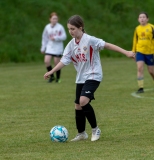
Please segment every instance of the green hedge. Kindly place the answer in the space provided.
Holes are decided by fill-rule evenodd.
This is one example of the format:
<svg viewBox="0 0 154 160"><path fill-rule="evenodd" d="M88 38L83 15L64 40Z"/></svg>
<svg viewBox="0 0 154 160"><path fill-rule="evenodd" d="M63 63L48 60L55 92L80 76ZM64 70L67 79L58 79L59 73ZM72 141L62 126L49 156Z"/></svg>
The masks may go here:
<svg viewBox="0 0 154 160"><path fill-rule="evenodd" d="M41 40L42 32L46 24L49 23L49 15L52 11L56 11L59 15L60 21L64 26L67 32L68 37L65 42L65 46L71 38L68 33L66 24L68 18L72 15L76 14L80 14L84 19L86 32L90 34L101 38L108 42L113 43L122 47L126 49L131 50L132 46L132 40L134 29L138 24L137 19L138 13L142 11L146 11L149 15L151 24L154 22L154 17L152 9L153 4L153 0L147 0L145 4L143 0L127 1L129 0L94 0L66 0L25 0L0 0L0 15L1 19L0 24L0 63L9 62L23 62L40 61L43 57L40 52ZM115 54L114 52L105 50L101 56L116 57L120 57L120 54Z"/></svg>

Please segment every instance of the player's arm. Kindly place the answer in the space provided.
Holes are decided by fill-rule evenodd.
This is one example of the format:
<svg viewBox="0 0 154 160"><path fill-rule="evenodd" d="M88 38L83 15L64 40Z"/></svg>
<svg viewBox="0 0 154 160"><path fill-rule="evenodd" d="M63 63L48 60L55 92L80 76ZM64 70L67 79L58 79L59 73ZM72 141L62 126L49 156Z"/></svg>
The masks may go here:
<svg viewBox="0 0 154 160"><path fill-rule="evenodd" d="M46 73L45 72L44 79L48 79L50 75L64 67L65 65L60 61L52 70Z"/></svg>
<svg viewBox="0 0 154 160"><path fill-rule="evenodd" d="M134 58L134 53L132 51L128 51L116 45L109 43L106 42L104 48L110 50L118 52L123 54L127 56L127 57Z"/></svg>
<svg viewBox="0 0 154 160"><path fill-rule="evenodd" d="M46 46L48 42L49 38L48 40L48 34L46 28L45 26L45 28L42 35L42 40L41 53L44 53L46 48Z"/></svg>
<svg viewBox="0 0 154 160"><path fill-rule="evenodd" d="M135 28L133 39L133 45L132 50L135 54L136 50L136 46L138 38L137 33Z"/></svg>

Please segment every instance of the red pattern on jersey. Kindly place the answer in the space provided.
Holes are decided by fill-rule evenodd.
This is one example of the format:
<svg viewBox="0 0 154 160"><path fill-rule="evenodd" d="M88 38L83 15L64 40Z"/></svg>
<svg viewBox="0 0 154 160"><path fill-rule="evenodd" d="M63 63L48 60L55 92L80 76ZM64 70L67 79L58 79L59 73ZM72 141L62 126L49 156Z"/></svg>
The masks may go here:
<svg viewBox="0 0 154 160"><path fill-rule="evenodd" d="M93 49L90 45L90 64L91 64L93 52Z"/></svg>
<svg viewBox="0 0 154 160"><path fill-rule="evenodd" d="M76 63L78 62L72 57L71 56L72 61Z"/></svg>
<svg viewBox="0 0 154 160"><path fill-rule="evenodd" d="M85 56L85 54L83 54L79 53L81 54L76 54L75 56L78 62L86 62L87 60Z"/></svg>

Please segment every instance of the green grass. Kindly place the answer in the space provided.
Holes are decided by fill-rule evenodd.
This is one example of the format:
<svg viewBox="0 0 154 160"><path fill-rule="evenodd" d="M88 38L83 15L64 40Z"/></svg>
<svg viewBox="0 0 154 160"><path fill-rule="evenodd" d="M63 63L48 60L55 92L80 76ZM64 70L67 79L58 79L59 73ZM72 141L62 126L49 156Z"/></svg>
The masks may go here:
<svg viewBox="0 0 154 160"><path fill-rule="evenodd" d="M154 122L154 113L153 115L154 100L147 97L154 97L154 91L145 92L144 95L148 98L136 98L130 95L137 90L136 73L136 66L135 62L129 59L122 58L120 59L111 59L103 58L102 62L104 74L104 79L95 94L96 101L91 101L96 113L98 124L102 131L102 135L99 141L95 142L90 142L91 130L90 126L87 122L87 132L89 136L88 140L75 143L69 142L77 133L75 125L74 112L75 82L74 84L76 74L72 64L66 67L62 71L62 83L58 84L54 83L49 85L43 78L43 76L46 71L43 63L8 64L1 64L0 67L0 146L0 159L5 160L76 160L150 160L154 159L154 140L153 136L154 130L153 126ZM49 132L52 127L59 124L63 125L69 130L69 140L65 143L54 143L50 141ZM145 67L145 87L146 89L154 87L154 85L150 76Z"/></svg>

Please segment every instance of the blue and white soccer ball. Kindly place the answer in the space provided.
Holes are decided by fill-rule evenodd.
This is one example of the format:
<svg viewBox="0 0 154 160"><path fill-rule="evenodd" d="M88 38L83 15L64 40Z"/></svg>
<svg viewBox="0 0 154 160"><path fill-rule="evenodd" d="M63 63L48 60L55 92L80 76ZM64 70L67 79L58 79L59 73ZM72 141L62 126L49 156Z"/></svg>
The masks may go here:
<svg viewBox="0 0 154 160"><path fill-rule="evenodd" d="M68 137L68 131L64 126L58 125L56 126L54 126L50 131L50 137L52 141L59 142L63 142L67 141Z"/></svg>

